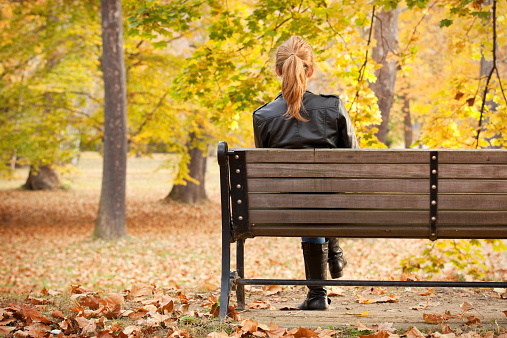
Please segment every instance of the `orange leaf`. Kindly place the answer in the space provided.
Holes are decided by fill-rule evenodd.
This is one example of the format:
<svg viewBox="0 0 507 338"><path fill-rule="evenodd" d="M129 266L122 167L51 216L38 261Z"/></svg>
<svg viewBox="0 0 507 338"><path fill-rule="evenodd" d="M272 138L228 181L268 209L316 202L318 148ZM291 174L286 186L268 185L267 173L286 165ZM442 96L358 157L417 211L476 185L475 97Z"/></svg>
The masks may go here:
<svg viewBox="0 0 507 338"><path fill-rule="evenodd" d="M241 331L248 333L246 332L252 333L256 331L257 331L258 326L258 322L255 321L251 319L248 319L244 321L241 326Z"/></svg>
<svg viewBox="0 0 507 338"><path fill-rule="evenodd" d="M145 285L139 286L133 285L135 286L132 286L130 291L130 295L135 298L135 297L139 297L147 295L151 295L153 292L153 286L149 285Z"/></svg>
<svg viewBox="0 0 507 338"><path fill-rule="evenodd" d="M123 304L124 300L124 298L122 295L115 293L111 293L106 296L105 296L103 300L110 306L114 306Z"/></svg>
<svg viewBox="0 0 507 338"><path fill-rule="evenodd" d="M502 311L506 316L507 316L507 311Z"/></svg>
<svg viewBox="0 0 507 338"><path fill-rule="evenodd" d="M316 332L312 330L307 328L303 328L299 327L298 331L294 334L294 337L297 338L313 337L317 337L319 336Z"/></svg>
<svg viewBox="0 0 507 338"><path fill-rule="evenodd" d="M265 296L269 296L274 295L280 292L282 292L282 288L280 286L276 285L269 285L263 292L263 293Z"/></svg>
<svg viewBox="0 0 507 338"><path fill-rule="evenodd" d="M475 316L472 315L472 316L467 317L467 321L466 324L470 326L474 325L481 326L481 322L479 318Z"/></svg>
<svg viewBox="0 0 507 338"><path fill-rule="evenodd" d="M2 326L0 326L0 327L0 334L4 334L6 335L17 328L14 327Z"/></svg>
<svg viewBox="0 0 507 338"><path fill-rule="evenodd" d="M253 302L248 304L248 307L252 309L270 309L272 308L271 304L267 301L255 301Z"/></svg>
<svg viewBox="0 0 507 338"><path fill-rule="evenodd" d="M350 315L354 315L360 317L366 317L368 314L368 310L364 311L366 312L358 313L350 313L346 312L345 314Z"/></svg>
<svg viewBox="0 0 507 338"><path fill-rule="evenodd" d="M51 316L55 318L64 319L64 316L62 312L63 311L57 310L56 309L52 311Z"/></svg>
<svg viewBox="0 0 507 338"><path fill-rule="evenodd" d="M360 324L359 319L354 326L360 331L368 331L373 329L369 328L361 323Z"/></svg>
<svg viewBox="0 0 507 338"><path fill-rule="evenodd" d="M423 318L427 324L436 324L444 322L442 321L444 320L442 315L436 314L423 314Z"/></svg>
<svg viewBox="0 0 507 338"><path fill-rule="evenodd" d="M365 337L372 338L388 338L390 334L388 332L384 331L381 331L366 335L358 335L358 337L363 338L367 338Z"/></svg>
<svg viewBox="0 0 507 338"><path fill-rule="evenodd" d="M425 338L426 336L415 327L412 327L406 334L407 338Z"/></svg>
<svg viewBox="0 0 507 338"><path fill-rule="evenodd" d="M423 292L419 293L420 295L425 296L433 294L436 291L433 289L429 289Z"/></svg>
<svg viewBox="0 0 507 338"><path fill-rule="evenodd" d="M454 333L454 331L450 328L451 327L447 325L442 322L441 325L442 332L443 334L447 334Z"/></svg>
<svg viewBox="0 0 507 338"><path fill-rule="evenodd" d="M95 310L99 308L99 303L101 300L100 296L94 295L83 295L85 296L80 296L76 297L76 302L80 305L84 307L87 307L93 310Z"/></svg>

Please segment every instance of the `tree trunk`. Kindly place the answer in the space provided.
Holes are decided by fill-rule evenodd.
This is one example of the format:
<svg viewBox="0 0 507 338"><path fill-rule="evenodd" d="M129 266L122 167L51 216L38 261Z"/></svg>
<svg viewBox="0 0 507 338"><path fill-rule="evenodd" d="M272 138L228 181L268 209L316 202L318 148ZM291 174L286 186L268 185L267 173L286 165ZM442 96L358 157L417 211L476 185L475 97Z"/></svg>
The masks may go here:
<svg viewBox="0 0 507 338"><path fill-rule="evenodd" d="M380 129L376 134L377 138L383 143L387 144L387 138L389 115L393 101L397 70L397 62L390 59L389 53L396 52L398 47L398 20L400 8L387 11L383 10L376 14L374 26L374 37L377 43L372 52L372 58L383 67L374 72L377 78L376 82L370 85L377 98L379 108L382 118L381 124L376 126Z"/></svg>
<svg viewBox="0 0 507 338"><path fill-rule="evenodd" d="M101 0L102 30L103 49L102 54L102 67L104 82L104 148L103 175L99 210L94 233L96 237L104 239L116 239L126 235L125 212L126 174L127 152L126 89L126 82L124 56L121 0Z"/></svg>
<svg viewBox="0 0 507 338"><path fill-rule="evenodd" d="M48 165L39 166L38 170L35 170L34 166L31 166L28 178L26 182L23 187L28 190L54 190L60 188L60 183L57 172Z"/></svg>
<svg viewBox="0 0 507 338"><path fill-rule="evenodd" d="M205 188L205 177L207 158L207 152L205 152L201 149L194 146L195 134L191 132L190 139L187 145L188 152L190 156L190 161L187 165L190 177L199 182L199 185L191 181L185 180L186 185L176 184L173 187L167 198L172 200L189 204L193 204L201 202L207 199Z"/></svg>

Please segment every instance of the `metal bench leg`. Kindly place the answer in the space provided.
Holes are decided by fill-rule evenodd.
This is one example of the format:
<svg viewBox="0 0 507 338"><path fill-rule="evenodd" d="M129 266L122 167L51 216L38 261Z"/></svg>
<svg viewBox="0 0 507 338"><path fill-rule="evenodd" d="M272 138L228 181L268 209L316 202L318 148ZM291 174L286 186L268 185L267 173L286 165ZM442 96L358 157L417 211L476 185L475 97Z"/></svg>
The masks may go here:
<svg viewBox="0 0 507 338"><path fill-rule="evenodd" d="M222 263L221 284L220 305L219 316L219 320L222 321L226 317L228 313L229 303L229 298L231 285L230 276L230 235L229 231L222 231Z"/></svg>
<svg viewBox="0 0 507 338"><path fill-rule="evenodd" d="M237 271L239 278L244 278L244 240L237 240ZM236 288L237 304L237 310L244 310L245 306L245 288L243 284L238 284Z"/></svg>

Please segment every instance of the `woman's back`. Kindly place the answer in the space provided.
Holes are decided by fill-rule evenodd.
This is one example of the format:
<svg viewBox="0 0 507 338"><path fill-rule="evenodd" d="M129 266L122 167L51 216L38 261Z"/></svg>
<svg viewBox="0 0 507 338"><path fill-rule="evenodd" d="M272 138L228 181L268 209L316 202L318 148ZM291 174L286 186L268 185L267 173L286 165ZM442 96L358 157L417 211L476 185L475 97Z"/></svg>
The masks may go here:
<svg viewBox="0 0 507 338"><path fill-rule="evenodd" d="M258 108L253 114L253 122L256 147L267 148L291 148L295 149L304 148L359 148L355 135L354 129L343 103L337 95L316 95L307 91L303 94L302 105L304 109L300 115L308 121L304 121L294 118L287 118L286 114L287 108L287 103L280 93L275 100Z"/></svg>

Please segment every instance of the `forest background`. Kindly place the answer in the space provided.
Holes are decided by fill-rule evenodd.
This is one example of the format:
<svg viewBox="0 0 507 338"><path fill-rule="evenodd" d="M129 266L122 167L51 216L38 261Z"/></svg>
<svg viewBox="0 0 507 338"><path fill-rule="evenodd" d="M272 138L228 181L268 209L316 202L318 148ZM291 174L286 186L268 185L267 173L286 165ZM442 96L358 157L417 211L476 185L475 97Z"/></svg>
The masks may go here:
<svg viewBox="0 0 507 338"><path fill-rule="evenodd" d="M125 154L134 157L168 153L159 169L170 169L174 184L171 190L167 187L166 201L197 203L216 195L205 191L206 158L219 140L227 140L230 146L253 147L251 114L255 108L273 99L279 91L279 81L274 72L274 53L278 45L292 35L299 35L308 40L316 55L316 73L309 85L312 92L338 94L345 103L354 124L362 148L404 147L447 148L505 148L507 140L507 102L502 81L507 74L506 16L507 3L503 1L435 0L252 1L157 0L93 1L38 0L34 1L1 1L0 6L0 173L7 179L17 177L20 167L29 167L24 190L59 189L61 176L74 175L81 154L91 151L106 155L108 100L123 99L124 111L115 122L125 120L124 140L114 144L125 144ZM444 265L435 250L445 251L457 267L476 277L483 278L487 267L481 264L481 246L486 243L496 250L506 250L503 241L441 241L435 246L428 246L423 256L409 258L404 262L406 271L422 269L429 273L437 272ZM124 78L111 76L112 83L125 84L125 98L106 95L109 63L103 47L108 18L120 20L115 41L125 51L117 61ZM102 238L118 238L125 235L124 189L117 194L123 197L123 218L101 217L107 207L100 206L94 234ZM4 203L2 221L6 225L13 221ZM125 182L127 173L112 172ZM103 180L102 197L109 190ZM104 162L104 174L112 169ZM21 201L29 195L17 195ZM101 225L110 230L101 233Z"/></svg>

